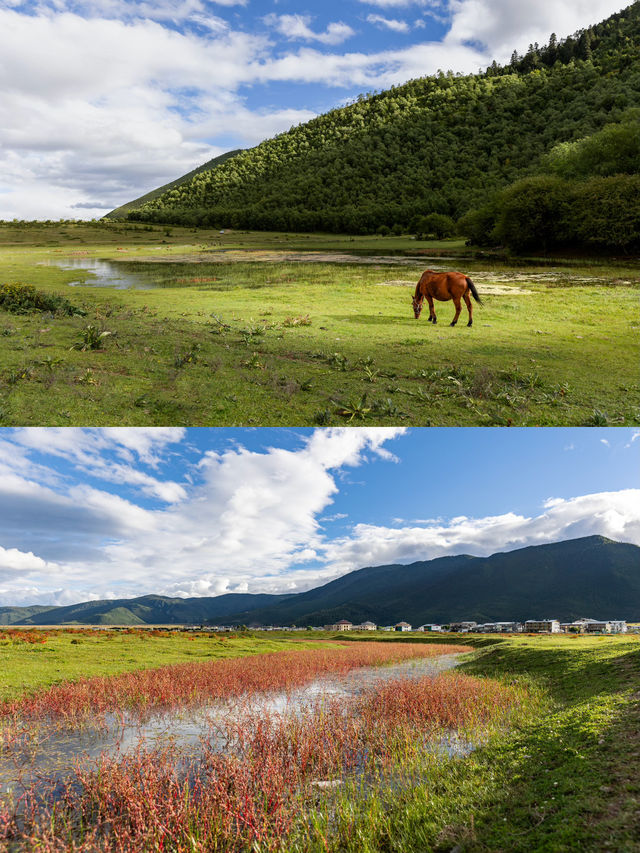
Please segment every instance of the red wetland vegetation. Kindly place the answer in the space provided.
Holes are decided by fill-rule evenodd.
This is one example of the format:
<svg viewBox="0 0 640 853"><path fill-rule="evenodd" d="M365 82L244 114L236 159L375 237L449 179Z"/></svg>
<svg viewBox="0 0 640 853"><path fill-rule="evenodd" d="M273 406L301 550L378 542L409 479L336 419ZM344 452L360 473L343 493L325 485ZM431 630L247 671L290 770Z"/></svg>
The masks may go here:
<svg viewBox="0 0 640 853"><path fill-rule="evenodd" d="M95 763L78 763L70 776L28 786L15 801L0 800L0 849L62 853L158 851L169 853L262 853L335 849L335 833L340 814L344 833L344 814L357 811L353 805L428 778L429 766L467 751L494 726L504 726L528 699L523 688L452 672L372 681L351 695L319 694L279 712L253 702L258 695L287 694L322 678L343 676L357 668L458 654L468 650L458 646L365 642L342 646L323 642L317 648L174 666L60 685L1 707L9 728L18 720L59 720L64 726L80 724L90 716L112 713L165 713L208 703L227 702L234 712L217 718L195 752L170 743L154 749L142 744L129 754L103 755Z"/></svg>

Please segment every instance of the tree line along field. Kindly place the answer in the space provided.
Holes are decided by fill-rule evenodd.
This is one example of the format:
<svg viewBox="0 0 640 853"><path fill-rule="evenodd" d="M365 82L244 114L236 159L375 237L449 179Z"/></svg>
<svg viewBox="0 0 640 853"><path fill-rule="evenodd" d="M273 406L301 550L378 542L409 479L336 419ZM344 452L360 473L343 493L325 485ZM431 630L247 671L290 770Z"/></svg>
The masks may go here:
<svg viewBox="0 0 640 853"><path fill-rule="evenodd" d="M0 425L190 424L195 425L316 425L406 423L410 425L631 425L638 420L638 270L631 260L559 260L542 262L474 256L460 241L413 240L403 236L371 237L237 232L94 223L6 224L0 230ZM465 308L457 327L449 328L453 303L438 303L438 326L412 318L411 289L426 266L462 270L475 281L484 305L474 305L474 327L467 329ZM146 289L89 286L100 274L81 268L99 260L111 263L123 276L143 277Z"/></svg>
<svg viewBox="0 0 640 853"><path fill-rule="evenodd" d="M98 646L111 664L115 643L126 649L127 663L119 675L91 680L77 672L49 689L50 675L27 687L19 684L20 667L13 668L1 708L5 755L14 748L7 734L15 724L36 725L40 714L62 714L60 725L83 726L81 710L88 701L99 715L106 700L144 714L145 695L171 709L193 701L191 684L202 684L196 701L206 701L208 685L231 696L247 688L253 696L278 684L304 683L313 673L338 671L365 664L436 657L459 649L457 670L430 679L398 680L365 690L356 702L331 703L298 719L242 716L236 721L236 758L205 749L199 763L181 764L180 754L166 747L161 753L149 747L75 771L71 787L52 815L46 810L46 779L42 779L26 823L17 826L6 803L0 804L0 835L16 852L29 849L86 851L96 849L190 851L343 851L470 850L631 851L639 846L638 799L640 648L638 637L521 636L481 637L452 635L398 644L393 637L379 635L378 640L291 643L265 658L281 638L242 637L244 657L211 662L204 643L218 643L219 637L148 636L142 641L137 631L120 635L87 630L76 633L49 631L42 646L56 649L76 638ZM174 647L178 661L190 642L194 653L186 663L138 672L149 660L144 647ZM424 747L446 734L471 739L472 751L452 754ZM33 652L33 644L15 639L12 631L0 643L0 654L12 663ZM369 781L363 787L358 755L367 749ZM318 787L318 778L335 783Z"/></svg>

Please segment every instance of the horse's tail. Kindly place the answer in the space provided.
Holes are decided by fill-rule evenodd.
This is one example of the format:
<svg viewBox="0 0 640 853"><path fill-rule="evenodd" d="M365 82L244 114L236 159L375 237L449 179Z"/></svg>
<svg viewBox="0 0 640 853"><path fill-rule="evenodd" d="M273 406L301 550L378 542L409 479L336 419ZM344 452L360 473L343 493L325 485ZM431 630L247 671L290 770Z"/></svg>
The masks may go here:
<svg viewBox="0 0 640 853"><path fill-rule="evenodd" d="M465 279L473 297L475 301L479 303L479 304L483 304L480 298L477 290L474 283L470 278L465 276Z"/></svg>

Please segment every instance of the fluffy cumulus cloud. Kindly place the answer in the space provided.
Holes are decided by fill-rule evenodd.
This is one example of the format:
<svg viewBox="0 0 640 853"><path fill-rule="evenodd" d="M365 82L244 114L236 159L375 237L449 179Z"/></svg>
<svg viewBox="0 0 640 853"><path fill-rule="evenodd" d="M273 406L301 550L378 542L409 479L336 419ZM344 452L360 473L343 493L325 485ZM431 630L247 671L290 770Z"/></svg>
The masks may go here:
<svg viewBox="0 0 640 853"><path fill-rule="evenodd" d="M351 527L344 522L345 514L330 510L341 490L345 474L376 460L384 467L395 464L394 443L403 429L321 429L301 437L297 445L254 450L238 444L213 450L194 446L182 430L8 430L0 442L0 604L66 603L100 597L111 598L154 592L180 596L218 595L228 592L266 592L301 591L362 566L415 560L462 553L481 555L596 533L640 545L640 490L628 490L546 499L535 514L527 516L513 512L484 517L431 518L420 522L396 519L388 525L374 524L350 511ZM330 533L327 525L340 521L340 533Z"/></svg>
<svg viewBox="0 0 640 853"><path fill-rule="evenodd" d="M311 28L312 16L296 14L286 14L278 15L271 13L263 19L266 24L274 28L281 34L292 40L316 41L328 45L338 45L354 34L354 29L342 22L330 22L324 32L316 32Z"/></svg>
<svg viewBox="0 0 640 853"><path fill-rule="evenodd" d="M409 26L406 21L395 19L389 19L377 14L368 14L366 21L382 28L390 30L394 32L405 33L409 32Z"/></svg>
<svg viewBox="0 0 640 853"><path fill-rule="evenodd" d="M18 554L61 566L55 585L43 573L39 578L54 600L93 597L97 586L109 596L159 590L178 595L214 595L222 592L278 588L295 585L305 573L287 572L292 567L320 561L324 545L319 518L338 490L334 472L363 464L370 454L393 460L383 446L402 429L324 430L311 435L300 450L273 449L259 453L240 447L203 453L186 471L182 484L156 476L150 488L146 469L155 468L185 439L181 430L100 430L15 430L0 448L0 544L14 558L13 581L5 579L0 594L6 600L25 602L24 583L28 576L30 596L37 565ZM108 490L111 482L128 488L127 496ZM135 495L151 495L157 502L143 501ZM70 587L58 582L64 577Z"/></svg>
<svg viewBox="0 0 640 853"><path fill-rule="evenodd" d="M326 87L340 87L349 97L364 89L387 86L443 68L472 73L495 58L504 62L514 48L525 50L530 41L545 41L553 29L560 37L622 8L612 0L543 0L535 4L517 0L366 0L368 8L389 9L410 8L422 16L412 28L413 43L381 49L379 40L368 37L380 27L388 34L406 36L410 28L403 20L374 12L348 20L326 20L327 10L319 6L316 14L281 14L277 10L257 19L244 0L180 0L44 0L37 4L0 0L0 218L93 217L171 179L232 147L248 147L315 115L309 104L327 104ZM447 27L445 35L430 39L424 22L436 18ZM285 94L273 97L273 83L289 84ZM339 49L347 41L355 47Z"/></svg>
<svg viewBox="0 0 640 853"><path fill-rule="evenodd" d="M569 35L578 29L597 23L625 6L611 0L573 0L569 2L557 2L553 0L539 0L535 3L510 0L450 0L451 27L446 40L455 43L478 43L486 47L497 61L506 61L514 49L524 51L533 42L545 43L553 31L560 37Z"/></svg>

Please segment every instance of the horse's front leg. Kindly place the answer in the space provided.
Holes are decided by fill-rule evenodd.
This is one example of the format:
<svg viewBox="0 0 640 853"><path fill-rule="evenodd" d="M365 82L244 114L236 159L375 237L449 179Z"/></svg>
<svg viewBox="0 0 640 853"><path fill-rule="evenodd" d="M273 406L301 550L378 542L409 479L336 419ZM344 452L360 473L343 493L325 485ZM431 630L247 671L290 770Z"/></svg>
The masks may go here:
<svg viewBox="0 0 640 853"><path fill-rule="evenodd" d="M433 298L428 293L426 297L429 305L429 322L433 322L435 324L437 320L434 308L434 303Z"/></svg>
<svg viewBox="0 0 640 853"><path fill-rule="evenodd" d="M461 304L460 297L456 297L452 297L455 307L455 315L450 325L455 326L458 320L461 310Z"/></svg>

